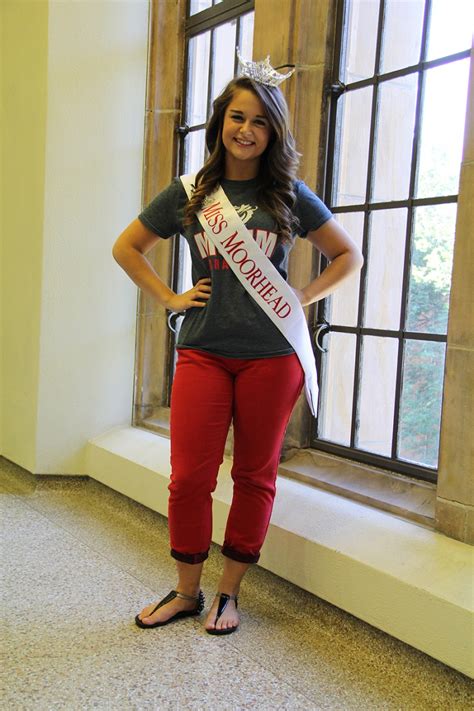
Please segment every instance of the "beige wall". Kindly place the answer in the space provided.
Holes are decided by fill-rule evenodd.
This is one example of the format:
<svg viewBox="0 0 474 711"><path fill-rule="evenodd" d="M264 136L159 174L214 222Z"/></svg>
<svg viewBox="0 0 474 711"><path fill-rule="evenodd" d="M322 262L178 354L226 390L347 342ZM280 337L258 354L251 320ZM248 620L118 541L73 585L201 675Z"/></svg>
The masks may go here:
<svg viewBox="0 0 474 711"><path fill-rule="evenodd" d="M2 143L3 147L2 176L3 185L2 238L2 408L1 451L29 470L34 467L36 447L39 363L39 344L42 267L47 96L48 4L40 2L2 2L1 6L3 80L2 85Z"/></svg>
<svg viewBox="0 0 474 711"><path fill-rule="evenodd" d="M34 473L84 474L84 448L88 439L109 428L130 421L132 403L136 290L113 261L110 248L120 231L137 215L141 204L141 188L148 25L148 0L131 0L118 3L67 3L46 1L1 3L4 30L2 115L5 140L3 174L5 191L2 227L3 253L3 355L2 368L3 390L2 454Z"/></svg>

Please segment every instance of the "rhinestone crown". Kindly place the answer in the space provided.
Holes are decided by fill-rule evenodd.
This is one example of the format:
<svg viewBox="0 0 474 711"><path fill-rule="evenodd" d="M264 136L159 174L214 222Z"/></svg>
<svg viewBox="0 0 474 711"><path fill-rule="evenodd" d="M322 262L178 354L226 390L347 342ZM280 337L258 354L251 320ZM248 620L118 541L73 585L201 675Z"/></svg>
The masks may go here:
<svg viewBox="0 0 474 711"><path fill-rule="evenodd" d="M290 77L294 73L295 69L292 69L284 75L279 73L270 65L270 56L268 55L265 60L254 62L250 60L245 60L241 57L238 47L237 49L237 55L239 63L240 76L248 77L259 83L269 86L277 86L286 79Z"/></svg>

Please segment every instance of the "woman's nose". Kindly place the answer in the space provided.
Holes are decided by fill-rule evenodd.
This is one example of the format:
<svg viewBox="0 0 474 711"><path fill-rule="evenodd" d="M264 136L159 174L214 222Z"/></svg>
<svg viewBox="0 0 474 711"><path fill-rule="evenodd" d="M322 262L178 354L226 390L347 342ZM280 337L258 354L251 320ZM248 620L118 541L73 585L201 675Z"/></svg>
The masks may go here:
<svg viewBox="0 0 474 711"><path fill-rule="evenodd" d="M241 126L241 129L242 133L248 133L251 129L251 125L250 121L246 120Z"/></svg>

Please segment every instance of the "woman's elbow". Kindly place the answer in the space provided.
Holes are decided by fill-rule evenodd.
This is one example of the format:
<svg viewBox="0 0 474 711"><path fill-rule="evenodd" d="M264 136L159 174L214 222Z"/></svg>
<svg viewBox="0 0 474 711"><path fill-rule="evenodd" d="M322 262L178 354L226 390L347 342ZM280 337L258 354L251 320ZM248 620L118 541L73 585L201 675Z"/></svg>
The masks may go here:
<svg viewBox="0 0 474 711"><path fill-rule="evenodd" d="M118 238L112 248L112 255L115 261L121 266L122 266L124 259L126 249L122 242Z"/></svg>
<svg viewBox="0 0 474 711"><path fill-rule="evenodd" d="M360 271L364 264L364 257L362 252L360 248L353 242L352 242L347 252L349 255L349 262L351 271Z"/></svg>
<svg viewBox="0 0 474 711"><path fill-rule="evenodd" d="M118 246L117 241L116 241L113 246L111 251L112 253L112 255L115 260L115 261L119 263L119 253L120 251Z"/></svg>
<svg viewBox="0 0 474 711"><path fill-rule="evenodd" d="M362 268L364 264L364 257L362 252L357 246L355 252L353 259L354 259L354 269L358 271L360 271Z"/></svg>

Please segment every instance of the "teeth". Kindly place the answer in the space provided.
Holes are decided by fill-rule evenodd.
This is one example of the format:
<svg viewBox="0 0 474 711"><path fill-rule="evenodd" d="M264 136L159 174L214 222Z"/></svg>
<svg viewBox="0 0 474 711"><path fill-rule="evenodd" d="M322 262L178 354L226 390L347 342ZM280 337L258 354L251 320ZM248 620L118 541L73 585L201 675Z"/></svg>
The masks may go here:
<svg viewBox="0 0 474 711"><path fill-rule="evenodd" d="M236 138L236 142L244 146L248 146L252 145L252 142L248 142L237 139Z"/></svg>

